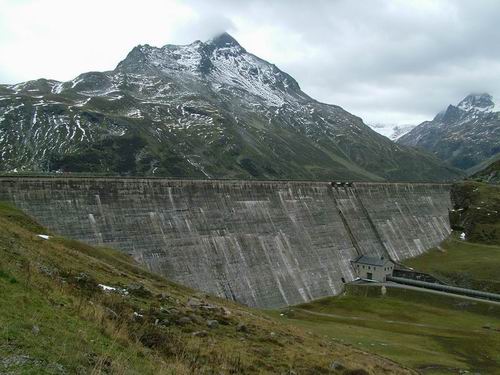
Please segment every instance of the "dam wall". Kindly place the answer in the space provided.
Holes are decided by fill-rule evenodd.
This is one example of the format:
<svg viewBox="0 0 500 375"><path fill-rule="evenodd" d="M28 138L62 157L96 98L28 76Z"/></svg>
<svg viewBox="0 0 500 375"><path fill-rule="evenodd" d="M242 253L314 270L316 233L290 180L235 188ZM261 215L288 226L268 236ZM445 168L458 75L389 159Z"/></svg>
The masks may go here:
<svg viewBox="0 0 500 375"><path fill-rule="evenodd" d="M182 284L252 306L265 307L280 307L340 293L344 283L355 279L350 261L360 254L379 254L399 260L418 255L442 241L450 233L448 210L451 206L448 185L424 184L355 183L351 186L333 187L327 182L192 180L95 178L54 178L0 177L0 200L10 201L56 233L92 244L114 247L130 254L150 270Z"/></svg>

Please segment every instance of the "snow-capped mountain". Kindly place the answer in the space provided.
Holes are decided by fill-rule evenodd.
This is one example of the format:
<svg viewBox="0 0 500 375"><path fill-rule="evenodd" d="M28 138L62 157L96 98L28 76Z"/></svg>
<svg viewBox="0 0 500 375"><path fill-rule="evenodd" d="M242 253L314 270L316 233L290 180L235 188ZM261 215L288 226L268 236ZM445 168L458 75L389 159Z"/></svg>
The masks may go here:
<svg viewBox="0 0 500 375"><path fill-rule="evenodd" d="M211 178L299 178L308 179L417 180L448 179L458 176L456 171L445 167L432 156L391 142L373 131L358 118L337 106L320 103L306 95L293 78L273 65L248 53L230 34L225 33L205 42L197 41L185 46L169 45L160 48L144 45L135 47L113 71L85 73L66 83L42 79L14 85L0 85L0 170L61 171Z"/></svg>
<svg viewBox="0 0 500 375"><path fill-rule="evenodd" d="M413 129L417 125L405 124L401 125L376 123L377 124L367 124L378 133L381 134L394 141L396 140Z"/></svg>
<svg viewBox="0 0 500 375"><path fill-rule="evenodd" d="M498 110L492 96L486 93L481 94L470 94L459 103L457 107L462 110L471 113L481 113L492 112L496 109Z"/></svg>
<svg viewBox="0 0 500 375"><path fill-rule="evenodd" d="M395 141L400 138L404 135L406 134L416 127L416 125L410 124L405 124L403 125L397 125L393 127L392 132L390 139L394 140Z"/></svg>
<svg viewBox="0 0 500 375"><path fill-rule="evenodd" d="M430 152L455 167L467 170L474 170L474 167L488 160L493 160L500 152L500 108L495 103L491 95L484 93L482 94L470 94L457 105L450 105L436 116L432 121L427 121L419 125L408 133L398 139L398 144L417 147Z"/></svg>

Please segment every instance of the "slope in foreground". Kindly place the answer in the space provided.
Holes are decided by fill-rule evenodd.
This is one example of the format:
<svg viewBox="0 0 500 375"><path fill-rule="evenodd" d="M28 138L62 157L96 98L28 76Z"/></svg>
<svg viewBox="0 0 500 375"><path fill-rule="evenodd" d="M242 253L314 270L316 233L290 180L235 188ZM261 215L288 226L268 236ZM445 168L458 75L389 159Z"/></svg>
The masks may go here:
<svg viewBox="0 0 500 375"><path fill-rule="evenodd" d="M91 247L75 241L51 236L47 240L37 235L46 233L45 229L20 212L4 204L0 204L0 333L0 373L46 374L89 373L152 374L269 374L284 373L317 374L409 374L413 373L386 359L368 354L289 326L258 311L220 299L200 294L142 270L128 257L109 249ZM339 368L330 366L335 361L343 365Z"/></svg>

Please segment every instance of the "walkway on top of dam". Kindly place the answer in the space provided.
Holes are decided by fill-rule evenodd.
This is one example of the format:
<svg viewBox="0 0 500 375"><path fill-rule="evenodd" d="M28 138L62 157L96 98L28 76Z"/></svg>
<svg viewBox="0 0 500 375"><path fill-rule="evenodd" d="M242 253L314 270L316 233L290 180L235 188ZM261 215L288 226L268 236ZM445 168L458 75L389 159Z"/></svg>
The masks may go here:
<svg viewBox="0 0 500 375"><path fill-rule="evenodd" d="M147 176L122 176L87 174L25 174L20 173L6 174L0 174L0 180L19 179L31 179L72 180L85 180L89 179L96 180L105 180L114 181L118 180L131 181L170 181L192 183L205 183L222 182L233 183L266 184L316 184L321 185L326 184L335 187L339 186L331 185L338 182L345 183L350 183L354 185L364 184L381 185L405 185L410 184L414 185L437 186L450 186L454 181L445 182L425 181L367 181L345 180L332 180L328 181L324 180L292 179L248 179L226 178L216 178L206 179L183 177ZM345 187L343 184L341 187Z"/></svg>

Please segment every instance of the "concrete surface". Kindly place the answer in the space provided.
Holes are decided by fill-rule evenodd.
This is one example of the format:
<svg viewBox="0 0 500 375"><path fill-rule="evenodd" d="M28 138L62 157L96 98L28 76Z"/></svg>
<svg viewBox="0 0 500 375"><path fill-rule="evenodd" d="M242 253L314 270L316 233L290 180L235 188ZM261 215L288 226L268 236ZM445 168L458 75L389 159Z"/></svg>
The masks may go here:
<svg viewBox="0 0 500 375"><path fill-rule="evenodd" d="M360 254L386 254L396 261L418 255L437 244L449 234L448 211L450 207L449 185L399 183L356 183L351 187L334 188L327 182L239 181L220 180L206 181L157 179L0 177L0 200L10 201L56 233L92 244L102 244L120 249L130 254L152 271L185 285L249 305L269 308L295 304L330 295L336 295L343 290L342 277L347 283L355 277L349 261Z"/></svg>

